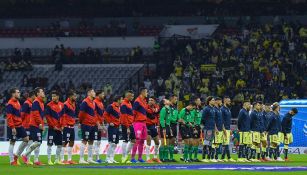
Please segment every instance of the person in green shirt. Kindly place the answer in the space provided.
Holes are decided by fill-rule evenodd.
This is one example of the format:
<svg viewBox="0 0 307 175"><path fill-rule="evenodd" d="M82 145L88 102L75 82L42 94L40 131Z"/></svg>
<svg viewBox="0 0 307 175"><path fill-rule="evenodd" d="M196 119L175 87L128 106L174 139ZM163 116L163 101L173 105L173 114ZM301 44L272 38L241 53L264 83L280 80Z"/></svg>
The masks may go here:
<svg viewBox="0 0 307 175"><path fill-rule="evenodd" d="M179 120L178 120L180 124L179 127L181 136L184 143L184 150L183 161L187 163L190 162L192 162L192 152L193 154L192 145L192 137L194 125L194 117L192 113L193 108L194 110L195 104L192 100L187 107L183 108L180 112L179 116Z"/></svg>
<svg viewBox="0 0 307 175"><path fill-rule="evenodd" d="M201 100L199 97L195 97L197 98L194 98L195 108L191 111L194 121L194 125L192 137L192 148L194 156L193 160L192 161L196 162L200 162L200 161L197 157L198 152L198 148L202 141L201 140L201 121L202 115L201 117L202 104Z"/></svg>
<svg viewBox="0 0 307 175"><path fill-rule="evenodd" d="M162 162L166 162L170 159L168 158L169 148L169 139L171 134L170 131L170 117L171 115L170 102L168 99L164 99L163 102L164 107L160 110L160 116L159 120L160 126L160 135L162 139L161 144L159 150L159 155L160 159Z"/></svg>
<svg viewBox="0 0 307 175"><path fill-rule="evenodd" d="M174 148L177 135L177 131L178 117L178 111L177 106L178 96L174 94L172 95L171 95L169 100L170 102L170 128L169 145L169 151L170 157L169 161L172 162L176 162L173 155L174 155Z"/></svg>

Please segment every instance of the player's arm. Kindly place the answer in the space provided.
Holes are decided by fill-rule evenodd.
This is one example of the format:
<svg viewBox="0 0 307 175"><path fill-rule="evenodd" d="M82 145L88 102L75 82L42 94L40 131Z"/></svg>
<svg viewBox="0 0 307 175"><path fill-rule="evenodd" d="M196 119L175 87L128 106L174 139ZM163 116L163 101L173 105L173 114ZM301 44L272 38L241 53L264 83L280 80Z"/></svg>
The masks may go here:
<svg viewBox="0 0 307 175"><path fill-rule="evenodd" d="M178 122L184 124L185 124L186 120L185 122L185 112L184 108L182 109L181 110L178 116Z"/></svg>
<svg viewBox="0 0 307 175"><path fill-rule="evenodd" d="M79 114L78 115L80 125L82 123L83 123L84 118L85 118L88 106L87 106L86 102L82 102L80 106Z"/></svg>
<svg viewBox="0 0 307 175"><path fill-rule="evenodd" d="M34 120L37 125L38 125L41 130L44 130L44 122L41 115L40 111L42 110L39 104L39 102L35 101L32 106L31 111L31 118L32 116Z"/></svg>
<svg viewBox="0 0 307 175"><path fill-rule="evenodd" d="M60 115L60 124L62 129L67 125L65 117L66 113L67 115L68 109L68 108L66 104L64 104L64 106L62 110L62 115Z"/></svg>
<svg viewBox="0 0 307 175"><path fill-rule="evenodd" d="M244 115L242 111L240 111L238 115L238 130L240 131L242 128L243 115Z"/></svg>
<svg viewBox="0 0 307 175"><path fill-rule="evenodd" d="M30 113L30 108L28 103L24 103L22 106L21 110L21 114L20 112L22 120L24 120L26 115Z"/></svg>
<svg viewBox="0 0 307 175"><path fill-rule="evenodd" d="M7 123L8 127L13 128L11 129L15 128L14 120L13 117L14 119L13 110L14 110L12 105L10 104L9 103L6 107L6 115Z"/></svg>
<svg viewBox="0 0 307 175"><path fill-rule="evenodd" d="M166 121L166 109L164 106L160 111L160 117L159 122L160 120L160 126L164 129L166 126L165 119Z"/></svg>
<svg viewBox="0 0 307 175"><path fill-rule="evenodd" d="M129 126L128 121L128 117L127 112L128 114L128 109L126 105L124 103L122 106L121 104L120 110L121 114L120 115L120 120L122 124L128 128Z"/></svg>
<svg viewBox="0 0 307 175"><path fill-rule="evenodd" d="M202 113L202 117L201 122L204 126L205 124L207 119L208 113L209 112L207 108L205 108Z"/></svg>
<svg viewBox="0 0 307 175"><path fill-rule="evenodd" d="M114 126L113 120L110 114L112 113L113 109L111 105L109 105L104 113L104 117L106 121L110 126Z"/></svg>

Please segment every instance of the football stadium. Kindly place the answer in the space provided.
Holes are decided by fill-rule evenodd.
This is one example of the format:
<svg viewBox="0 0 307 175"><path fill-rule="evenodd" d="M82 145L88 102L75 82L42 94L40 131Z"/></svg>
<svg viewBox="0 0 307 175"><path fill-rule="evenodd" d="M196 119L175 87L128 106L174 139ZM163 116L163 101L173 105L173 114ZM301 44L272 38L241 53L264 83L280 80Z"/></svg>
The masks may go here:
<svg viewBox="0 0 307 175"><path fill-rule="evenodd" d="M306 175L307 169L307 0L124 0L0 0L0 175L51 175L146 174L230 174L285 174Z"/></svg>

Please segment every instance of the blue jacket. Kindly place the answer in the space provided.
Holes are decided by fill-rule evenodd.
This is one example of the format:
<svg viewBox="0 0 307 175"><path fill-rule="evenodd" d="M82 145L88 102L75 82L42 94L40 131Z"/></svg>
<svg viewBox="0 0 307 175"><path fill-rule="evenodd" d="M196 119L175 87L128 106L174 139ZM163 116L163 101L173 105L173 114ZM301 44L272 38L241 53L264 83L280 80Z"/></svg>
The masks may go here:
<svg viewBox="0 0 307 175"><path fill-rule="evenodd" d="M215 120L216 126L219 131L222 131L223 129L223 121L221 108L219 108L215 107Z"/></svg>
<svg viewBox="0 0 307 175"><path fill-rule="evenodd" d="M248 132L252 129L250 128L251 122L250 117L248 111L246 109L242 108L239 113L238 118L238 127L239 131L244 132Z"/></svg>
<svg viewBox="0 0 307 175"><path fill-rule="evenodd" d="M273 113L273 114L269 121L268 126L268 131L269 135L274 135L281 131L281 126L280 115L278 114Z"/></svg>
<svg viewBox="0 0 307 175"><path fill-rule="evenodd" d="M225 106L223 106L221 107L223 122L224 127L226 130L230 130L231 120L232 117L231 112L229 108Z"/></svg>
<svg viewBox="0 0 307 175"><path fill-rule="evenodd" d="M286 113L283 119L282 120L282 124L281 122L282 128L282 132L285 133L291 133L292 125L292 118L291 114L287 113L287 115Z"/></svg>
<svg viewBox="0 0 307 175"><path fill-rule="evenodd" d="M215 111L214 107L212 107L208 105L209 106L207 106L203 109L202 116L202 122L204 126L204 129L209 130L214 130L215 128Z"/></svg>
<svg viewBox="0 0 307 175"><path fill-rule="evenodd" d="M262 132L264 122L263 120L263 116L262 112L259 112L255 110L253 111L252 111L250 115L251 121L251 131Z"/></svg>
<svg viewBox="0 0 307 175"><path fill-rule="evenodd" d="M264 110L263 115L263 119L264 123L263 127L263 131L267 131L268 129L268 123L270 120L270 119L274 113L272 111L268 112L265 112Z"/></svg>

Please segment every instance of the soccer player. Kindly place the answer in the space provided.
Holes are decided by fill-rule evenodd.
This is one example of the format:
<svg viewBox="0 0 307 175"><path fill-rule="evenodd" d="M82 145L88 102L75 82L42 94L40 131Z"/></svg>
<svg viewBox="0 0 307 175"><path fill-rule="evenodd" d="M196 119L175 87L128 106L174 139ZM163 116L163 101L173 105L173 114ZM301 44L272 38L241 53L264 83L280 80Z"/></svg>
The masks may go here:
<svg viewBox="0 0 307 175"><path fill-rule="evenodd" d="M215 135L213 141L212 148L214 149L211 155L212 162L217 162L215 161L221 162L218 155L219 155L221 144L222 146L223 136L223 121L221 108L222 106L222 99L218 97L216 98L215 99L215 108L215 124L216 126L215 131Z"/></svg>
<svg viewBox="0 0 307 175"><path fill-rule="evenodd" d="M104 113L104 117L107 123L109 124L108 129L108 138L109 146L106 157L106 162L109 163L118 163L118 162L114 160L115 152L116 147L119 142L119 135L120 115L120 105L122 101L122 97L118 96L115 96L112 104L108 105Z"/></svg>
<svg viewBox="0 0 307 175"><path fill-rule="evenodd" d="M251 145L252 141L250 130L251 124L249 113L251 106L249 101L245 101L243 104L243 108L240 111L238 115L238 128L240 137L240 141L238 157L238 162L248 162L248 154L249 150L248 145Z"/></svg>
<svg viewBox="0 0 307 175"><path fill-rule="evenodd" d="M103 101L105 97L104 91L100 90L97 90L96 94L96 98L94 99L95 105L95 111L96 117L98 120L100 126L101 124L101 129L105 127L103 127L104 121L103 115L104 111L104 106ZM98 127L97 130L97 134L98 132L97 139L94 144L94 153L96 160L97 163L102 163L102 160L100 158L100 152L101 138L101 134L102 130L98 130Z"/></svg>
<svg viewBox="0 0 307 175"><path fill-rule="evenodd" d="M20 96L20 91L16 88L10 89L10 93L11 97L6 106L7 123L8 127L8 135L10 142L9 150L10 164L15 166L18 165L18 158L27 146L28 145L29 137L26 132L26 131L22 125L22 120L20 112L21 108L21 106L19 102ZM17 151L15 155L13 152L15 143L17 138L22 138L22 142L19 146ZM26 160L25 163L27 163Z"/></svg>
<svg viewBox="0 0 307 175"><path fill-rule="evenodd" d="M280 107L278 103L276 101L272 106L273 114L269 121L268 122L268 132L270 140L270 146L269 153L270 161L274 156L274 158L276 161L279 156L279 146L280 142L279 139L278 134L281 130L280 112Z"/></svg>
<svg viewBox="0 0 307 175"><path fill-rule="evenodd" d="M27 163L28 165L28 161L27 157L31 154L31 152L35 150L34 163L34 164L39 166L45 164L42 164L39 160L39 148L42 142L42 133L44 130L44 119L43 121L45 108L44 106L44 102L45 94L43 89L41 88L36 88L34 89L36 97L34 101L33 102L30 114L30 137L32 138L33 142L33 143L22 156L23 161Z"/></svg>
<svg viewBox="0 0 307 175"><path fill-rule="evenodd" d="M192 160L194 162L200 162L200 161L197 156L198 154L198 148L201 142L201 125L201 117L202 119L201 112L201 107L202 103L200 98L199 97L195 97L197 98L194 98L195 108L191 111L193 117L194 123L193 131L192 136L192 151L194 155L194 158L190 160Z"/></svg>
<svg viewBox="0 0 307 175"><path fill-rule="evenodd" d="M225 96L223 100L223 106L221 107L223 123L223 150L222 157L221 159L225 162L235 162L235 160L231 158L230 153L229 145L230 143L231 133L230 128L232 115L230 109L231 104L231 100L230 97L226 96ZM227 155L227 159L225 159L226 153Z"/></svg>
<svg viewBox="0 0 307 175"><path fill-rule="evenodd" d="M194 102L191 101L188 106L182 109L179 114L179 118L178 122L180 123L179 128L180 133L184 143L184 152L183 161L187 163L191 162L193 150L192 149L192 136L194 124L194 121L193 114L191 113L195 106Z"/></svg>
<svg viewBox="0 0 307 175"><path fill-rule="evenodd" d="M271 108L271 104L267 103L266 103L264 107L263 114L263 118L264 124L263 122L263 127L261 135L261 153L262 161L268 161L268 134L267 132L268 122L273 113Z"/></svg>
<svg viewBox="0 0 307 175"><path fill-rule="evenodd" d="M31 91L29 94L29 96L25 102L23 104L21 108L21 111L22 125L25 129L28 136L29 136L29 141L26 150L29 149L29 148L33 142L32 138L30 136L30 114L32 106L32 104L36 97L34 91ZM30 161L30 154L28 157L28 163L29 165L33 165L33 162Z"/></svg>
<svg viewBox="0 0 307 175"><path fill-rule="evenodd" d="M134 117L133 115L132 102L134 98L134 92L130 90L129 90L125 92L125 97L122 102L120 108L120 112L121 112L120 116L120 120L122 131L123 142L122 147L122 163L132 163L128 160L128 156L132 149L136 141L135 138L135 134L133 126Z"/></svg>
<svg viewBox="0 0 307 175"><path fill-rule="evenodd" d="M178 99L177 95L174 94L170 96L170 124L169 147L169 159L165 159L166 161L175 162L177 161L174 158L174 148L177 135L177 126L179 113L177 107L177 103ZM166 157L168 157L167 155Z"/></svg>
<svg viewBox="0 0 307 175"><path fill-rule="evenodd" d="M88 164L90 163L97 164L97 162L93 160L93 144L94 140L98 138L98 135L97 126L100 131L101 127L101 126L95 114L95 110L96 108L94 100L96 96L94 89L90 88L88 89L87 90L87 98L84 99L80 106L79 119L79 121L81 125L82 138L82 142L80 148L80 158L79 163L82 164ZM85 149L87 142L88 144L88 158L86 162L84 159L84 153Z"/></svg>
<svg viewBox="0 0 307 175"><path fill-rule="evenodd" d="M204 109L202 113L202 121L204 132L204 142L203 153L202 158L203 158L202 162L209 162L210 158L211 160L211 156L214 152L214 151L212 147L212 140L213 142L216 127L215 122L215 108L214 110L215 101L214 97L210 96L208 96L206 100L206 105L207 105ZM212 162L217 162L216 160L212 160ZM207 154L207 159L206 157Z"/></svg>
<svg viewBox="0 0 307 175"><path fill-rule="evenodd" d="M262 102L256 102L254 105L254 109L250 115L251 123L252 142L251 155L250 159L254 162L260 162L260 154L261 149L260 134L262 130L263 126L263 121L262 106ZM256 153L257 155L257 160L256 157Z"/></svg>
<svg viewBox="0 0 307 175"><path fill-rule="evenodd" d="M140 94L135 101L133 105L133 113L135 117L134 120L133 127L135 132L136 140L136 145L135 143L132 150L131 161L133 163L141 162L139 163L144 163L146 162L142 159L144 143L147 137L147 129L146 124L147 116L147 112L149 108L146 99L148 95L148 90L145 88L140 88ZM136 152L138 149L138 160L135 159Z"/></svg>
<svg viewBox="0 0 307 175"><path fill-rule="evenodd" d="M56 164L63 165L61 161L61 157L62 143L62 128L60 124L60 118L62 115L62 111L64 107L64 104L59 101L59 94L56 90L51 92L52 101L49 102L46 107L45 112L45 116L47 120L48 128L48 141L47 143L48 165L52 165ZM56 148L55 162L53 163L51 159L52 148L53 144L57 147Z"/></svg>
<svg viewBox="0 0 307 175"><path fill-rule="evenodd" d="M156 104L156 100L153 96L149 98L149 100L148 104L150 108L147 114L147 118L146 123L148 134L147 133L146 148L146 162L148 163L152 163L156 162L158 163L162 163L158 157L159 145L160 144L158 134L158 125L160 108L158 104ZM152 138L154 141L154 158L152 159L150 159L150 150L151 142Z"/></svg>
<svg viewBox="0 0 307 175"><path fill-rule="evenodd" d="M284 135L284 151L285 161L289 161L288 157L288 153L289 143L290 145L293 141L293 138L291 130L292 128L292 120L293 118L298 112L297 108L292 108L284 117L281 123L282 127L282 132Z"/></svg>
<svg viewBox="0 0 307 175"><path fill-rule="evenodd" d="M168 147L169 143L169 139L171 138L171 130L170 126L171 122L171 115L170 102L168 99L164 99L163 102L164 107L161 108L160 113L160 117L159 121L160 125L160 137L164 139L161 141L161 145L159 149L159 155L160 159L162 162L166 162L166 160L170 160L168 158L168 151L169 151Z"/></svg>
<svg viewBox="0 0 307 175"><path fill-rule="evenodd" d="M75 164L77 163L72 160L72 152L74 144L75 138L75 133L74 129L75 121L77 116L76 111L76 105L77 95L75 91L71 90L67 93L67 99L64 103L63 114L60 119L60 123L62 127L63 133L63 148L67 147L67 153L68 155L67 162L65 162L64 157L64 149L62 149L61 156L62 156L61 161L64 163L71 164ZM67 146L68 144L68 148Z"/></svg>

